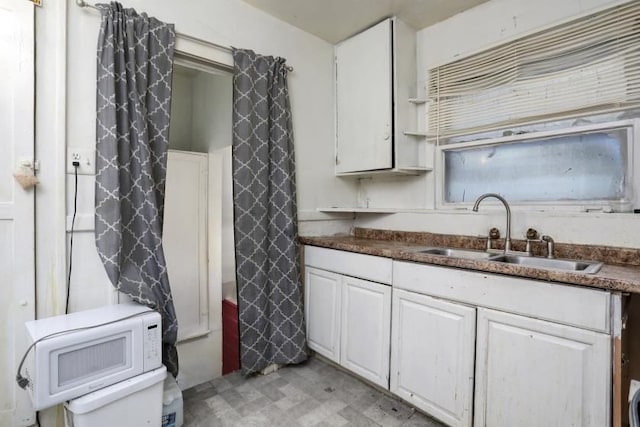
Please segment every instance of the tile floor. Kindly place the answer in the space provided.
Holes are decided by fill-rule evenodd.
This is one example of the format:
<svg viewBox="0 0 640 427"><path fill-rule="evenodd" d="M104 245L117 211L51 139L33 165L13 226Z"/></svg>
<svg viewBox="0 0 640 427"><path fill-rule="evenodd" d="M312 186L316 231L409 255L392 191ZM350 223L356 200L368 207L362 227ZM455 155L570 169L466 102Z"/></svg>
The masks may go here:
<svg viewBox="0 0 640 427"><path fill-rule="evenodd" d="M280 427L307 426L319 426L336 427L340 426L441 427L440 423L416 411L409 406L387 395L316 357L312 357L302 365L286 367L270 375L245 378L236 372L184 391L184 427L239 426L276 426Z"/></svg>

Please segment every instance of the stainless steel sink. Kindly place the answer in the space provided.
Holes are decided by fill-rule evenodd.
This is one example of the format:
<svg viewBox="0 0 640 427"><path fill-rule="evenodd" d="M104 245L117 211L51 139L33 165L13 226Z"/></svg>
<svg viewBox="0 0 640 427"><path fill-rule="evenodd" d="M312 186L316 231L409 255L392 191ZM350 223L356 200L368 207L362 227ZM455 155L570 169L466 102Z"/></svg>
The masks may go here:
<svg viewBox="0 0 640 427"><path fill-rule="evenodd" d="M558 270L580 272L587 274L596 274L604 264L600 262L590 261L584 261L561 259L554 259L515 255L498 255L491 257L491 261L501 262L505 263L537 268Z"/></svg>
<svg viewBox="0 0 640 427"><path fill-rule="evenodd" d="M594 274L598 272L604 264L600 262L536 257L523 255L511 254L497 254L478 250L442 247L422 247L411 250L416 253L422 253L457 258L493 261L509 264L546 269Z"/></svg>
<svg viewBox="0 0 640 427"><path fill-rule="evenodd" d="M441 247L430 247L432 248L427 248L416 250L417 253L421 253L439 255L450 257L470 259L489 259L490 256L494 255L487 252L476 250Z"/></svg>

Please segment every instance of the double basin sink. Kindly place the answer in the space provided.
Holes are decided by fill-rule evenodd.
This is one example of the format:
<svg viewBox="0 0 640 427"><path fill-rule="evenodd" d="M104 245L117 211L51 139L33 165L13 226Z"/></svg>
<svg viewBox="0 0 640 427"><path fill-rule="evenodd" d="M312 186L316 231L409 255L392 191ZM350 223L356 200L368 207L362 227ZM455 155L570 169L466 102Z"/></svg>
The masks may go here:
<svg viewBox="0 0 640 427"><path fill-rule="evenodd" d="M494 253L476 250L440 247L430 247L428 248L419 248L414 252L457 258L476 260L483 260L543 269L549 270L574 272L588 274L594 274L598 272L603 264L602 262L537 257L526 255Z"/></svg>

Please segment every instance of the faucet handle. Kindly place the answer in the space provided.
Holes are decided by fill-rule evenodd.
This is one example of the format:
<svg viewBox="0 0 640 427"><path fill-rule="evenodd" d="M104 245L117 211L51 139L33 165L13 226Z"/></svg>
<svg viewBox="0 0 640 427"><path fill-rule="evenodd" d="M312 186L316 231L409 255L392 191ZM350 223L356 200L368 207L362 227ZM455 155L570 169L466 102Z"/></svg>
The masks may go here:
<svg viewBox="0 0 640 427"><path fill-rule="evenodd" d="M530 240L534 240L538 238L538 231L533 228L528 228L525 235L526 239Z"/></svg>
<svg viewBox="0 0 640 427"><path fill-rule="evenodd" d="M489 239L499 239L500 237L500 232L498 228L494 227L492 227L489 231Z"/></svg>

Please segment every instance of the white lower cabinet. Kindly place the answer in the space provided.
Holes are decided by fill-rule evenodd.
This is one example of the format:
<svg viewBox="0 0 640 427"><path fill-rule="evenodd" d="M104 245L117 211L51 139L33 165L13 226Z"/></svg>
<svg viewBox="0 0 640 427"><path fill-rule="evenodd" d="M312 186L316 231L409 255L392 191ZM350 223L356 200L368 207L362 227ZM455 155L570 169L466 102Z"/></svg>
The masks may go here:
<svg viewBox="0 0 640 427"><path fill-rule="evenodd" d="M305 310L309 347L364 378L390 390L399 397L450 426L474 427L601 427L611 425L611 294L605 291L416 263L393 261L385 258L314 247L305 247Z"/></svg>
<svg viewBox="0 0 640 427"><path fill-rule="evenodd" d="M610 424L609 399L611 391L611 337L605 334L478 307L475 401L475 426L511 426L530 427L606 426Z"/></svg>
<svg viewBox="0 0 640 427"><path fill-rule="evenodd" d="M374 383L388 389L389 379L389 361L391 298L391 287L389 286L345 276L343 276L341 309L342 313L341 357L340 363L346 368Z"/></svg>
<svg viewBox="0 0 640 427"><path fill-rule="evenodd" d="M391 373L391 391L420 409L451 426L471 426L473 395L475 331L476 312L475 308L460 304L448 302L412 292L394 289L393 298Z"/></svg>
<svg viewBox="0 0 640 427"><path fill-rule="evenodd" d="M512 277L423 264L393 261L393 277L391 391L449 426L500 427L603 427L611 425L611 376L610 293L605 291Z"/></svg>
<svg viewBox="0 0 640 427"><path fill-rule="evenodd" d="M338 363L340 362L341 302L341 289L342 275L309 267L305 267L305 314L308 346L315 351L325 357Z"/></svg>
<svg viewBox="0 0 640 427"><path fill-rule="evenodd" d="M305 313L307 328L307 339L309 347L316 352L341 365L371 382L388 389L391 297L391 286L351 277L311 267L305 266Z"/></svg>

